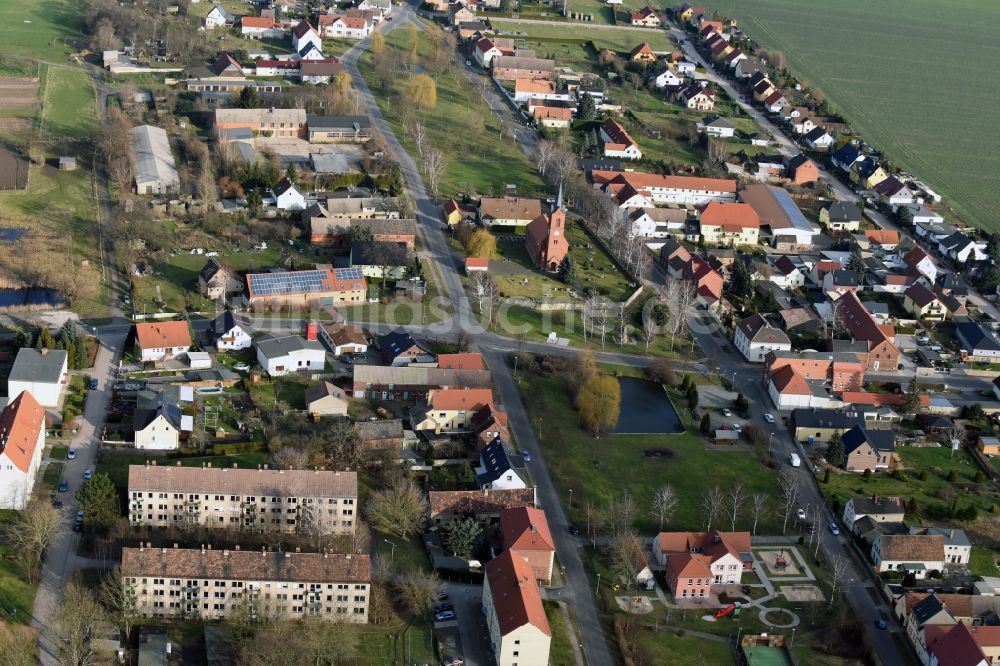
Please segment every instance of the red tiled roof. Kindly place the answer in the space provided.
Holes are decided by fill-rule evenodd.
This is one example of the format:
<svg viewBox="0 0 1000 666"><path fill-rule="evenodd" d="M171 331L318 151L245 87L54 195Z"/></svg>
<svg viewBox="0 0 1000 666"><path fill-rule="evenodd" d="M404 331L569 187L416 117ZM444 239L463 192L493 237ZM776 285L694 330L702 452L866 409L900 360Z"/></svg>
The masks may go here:
<svg viewBox="0 0 1000 666"><path fill-rule="evenodd" d="M743 229L760 227L760 219L753 207L745 203L731 203L711 202L702 208L701 221L703 225L716 226L727 228L739 228Z"/></svg>
<svg viewBox="0 0 1000 666"><path fill-rule="evenodd" d="M555 551L556 547L544 511L540 509L531 507L520 507L500 511L500 528L503 535L503 540L507 548L526 551Z"/></svg>
<svg viewBox="0 0 1000 666"><path fill-rule="evenodd" d="M928 646L930 652L937 657L938 663L949 666L978 666L984 663L988 663L982 650L976 642L968 626L963 623L957 623L947 633L932 644Z"/></svg>
<svg viewBox="0 0 1000 666"><path fill-rule="evenodd" d="M433 409L453 411L458 410L477 410L486 405L493 405L492 388L464 388L462 389L435 389L430 391L428 403Z"/></svg>
<svg viewBox="0 0 1000 666"><path fill-rule="evenodd" d="M34 397L27 391L23 391L0 412L0 451L7 456L13 465L23 472L29 471L38 440L39 434L45 423L45 411Z"/></svg>
<svg viewBox="0 0 1000 666"><path fill-rule="evenodd" d="M937 299L936 295L921 284L917 283L912 285L905 291L904 295L909 298L916 306L921 308L925 307L933 302Z"/></svg>
<svg viewBox="0 0 1000 666"><path fill-rule="evenodd" d="M272 18L245 16L241 18L241 25L244 27L261 28L265 29L275 27L277 25Z"/></svg>
<svg viewBox="0 0 1000 666"><path fill-rule="evenodd" d="M601 130L607 134L610 138L609 144L624 147L637 145L636 143L620 123L612 119L608 119L601 125Z"/></svg>
<svg viewBox="0 0 1000 666"><path fill-rule="evenodd" d="M791 365L785 365L775 371L771 374L771 380L779 394L802 395L811 395L812 392L805 378L800 375Z"/></svg>
<svg viewBox="0 0 1000 666"><path fill-rule="evenodd" d="M849 404L860 405L883 406L894 406L902 404L904 396L900 394L870 393L863 391L844 391L841 396L842 402ZM925 407L929 405L929 396L923 394L920 398L920 404Z"/></svg>
<svg viewBox="0 0 1000 666"><path fill-rule="evenodd" d="M438 367L443 368L472 370L485 370L483 358L480 353L457 353L455 354L440 354L438 357ZM478 258L471 257L467 259L467 266L470 260Z"/></svg>
<svg viewBox="0 0 1000 666"><path fill-rule="evenodd" d="M546 636L551 637L551 631L547 621L536 578L531 567L526 560L508 550L492 560L486 566L486 574L498 622L501 635L505 636L519 628L529 624L533 625Z"/></svg>
<svg viewBox="0 0 1000 666"><path fill-rule="evenodd" d="M136 323L136 335L140 349L149 349L175 347L186 347L191 345L191 337L188 322L184 321L165 321L161 322Z"/></svg>
<svg viewBox="0 0 1000 666"><path fill-rule="evenodd" d="M851 336L856 339L868 341L871 347L886 342L893 346L892 339L894 335L893 327L884 328L878 324L853 291L843 295L837 302L838 312Z"/></svg>
<svg viewBox="0 0 1000 666"><path fill-rule="evenodd" d="M900 240L899 232L895 230L865 230L865 236L870 242L882 245L893 244L898 244Z"/></svg>
<svg viewBox="0 0 1000 666"><path fill-rule="evenodd" d="M653 55L655 58L655 53L648 43L642 42L637 46L632 49L630 53L630 57L633 58L640 54L646 54Z"/></svg>
<svg viewBox="0 0 1000 666"><path fill-rule="evenodd" d="M668 577L683 578L712 578L711 568L712 558L706 555L694 553L680 553L667 556L666 568L668 573Z"/></svg>
<svg viewBox="0 0 1000 666"><path fill-rule="evenodd" d="M660 175L641 172L622 172L614 171L594 170L590 173L592 181L596 184L626 183L640 191L655 188L690 190L701 190L713 192L736 193L737 185L736 180L683 176Z"/></svg>
<svg viewBox="0 0 1000 666"><path fill-rule="evenodd" d="M311 31L315 32L314 28L311 25L308 20L301 20L295 27L292 32L294 36L300 38L302 37Z"/></svg>

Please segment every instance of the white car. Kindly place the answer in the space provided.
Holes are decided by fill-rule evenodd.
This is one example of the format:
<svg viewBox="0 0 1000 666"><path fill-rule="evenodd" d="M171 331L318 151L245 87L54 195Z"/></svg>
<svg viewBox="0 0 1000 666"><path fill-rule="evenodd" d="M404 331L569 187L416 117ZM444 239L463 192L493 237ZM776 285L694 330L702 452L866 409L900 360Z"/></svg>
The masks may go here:
<svg viewBox="0 0 1000 666"><path fill-rule="evenodd" d="M246 363L240 362L233 366L235 371L242 372L246 372L250 370L250 366Z"/></svg>
<svg viewBox="0 0 1000 666"><path fill-rule="evenodd" d="M797 511L797 518L800 520L805 520L806 518L806 513L805 509L799 508Z"/></svg>
<svg viewBox="0 0 1000 666"><path fill-rule="evenodd" d="M737 423L733 423L731 426L731 429L736 432L739 433L741 432L741 425Z"/></svg>
<svg viewBox="0 0 1000 666"><path fill-rule="evenodd" d="M727 417L727 418L732 416L732 413L730 409L726 408L723 408L721 414L722 412L723 417Z"/></svg>
<svg viewBox="0 0 1000 666"><path fill-rule="evenodd" d="M775 423L775 417L770 413L765 413L763 417L764 419L767 423L771 424Z"/></svg>

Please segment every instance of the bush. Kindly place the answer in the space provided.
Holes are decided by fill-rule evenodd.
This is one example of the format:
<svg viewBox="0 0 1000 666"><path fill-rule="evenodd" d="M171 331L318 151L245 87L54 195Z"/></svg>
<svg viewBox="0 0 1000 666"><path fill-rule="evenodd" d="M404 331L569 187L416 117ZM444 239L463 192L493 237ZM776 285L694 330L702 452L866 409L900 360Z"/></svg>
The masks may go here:
<svg viewBox="0 0 1000 666"><path fill-rule="evenodd" d="M955 483L958 479L958 475L956 470L952 470L948 473L947 480L947 481L951 483Z"/></svg>
<svg viewBox="0 0 1000 666"><path fill-rule="evenodd" d="M980 470L976 472L974 479L975 483L981 483L985 480L985 476L983 472Z"/></svg>
<svg viewBox="0 0 1000 666"><path fill-rule="evenodd" d="M929 474L928 470L925 469L921 471L919 476L920 480L926 482L929 478Z"/></svg>
<svg viewBox="0 0 1000 666"><path fill-rule="evenodd" d="M869 468L864 470L863 477L866 480L870 479L872 474L872 470Z"/></svg>

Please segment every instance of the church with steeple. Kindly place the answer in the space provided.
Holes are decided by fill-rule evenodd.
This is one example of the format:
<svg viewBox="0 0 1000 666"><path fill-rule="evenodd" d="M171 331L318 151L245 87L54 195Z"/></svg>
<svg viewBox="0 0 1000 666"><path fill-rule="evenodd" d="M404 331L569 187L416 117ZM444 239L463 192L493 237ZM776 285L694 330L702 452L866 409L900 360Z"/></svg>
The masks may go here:
<svg viewBox="0 0 1000 666"><path fill-rule="evenodd" d="M544 213L535 218L527 225L525 241L526 249L533 262L541 269L548 272L557 272L561 263L566 256L569 248L565 233L566 214L562 201L562 187L554 208L548 215Z"/></svg>

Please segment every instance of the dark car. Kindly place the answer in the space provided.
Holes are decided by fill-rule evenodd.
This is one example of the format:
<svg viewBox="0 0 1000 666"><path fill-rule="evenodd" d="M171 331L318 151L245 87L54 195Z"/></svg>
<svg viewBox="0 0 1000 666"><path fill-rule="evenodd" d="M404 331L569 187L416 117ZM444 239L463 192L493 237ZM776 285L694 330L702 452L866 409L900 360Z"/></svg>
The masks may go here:
<svg viewBox="0 0 1000 666"><path fill-rule="evenodd" d="M80 532L82 528L82 523L80 522L74 522L72 528L73 532Z"/></svg>
<svg viewBox="0 0 1000 666"><path fill-rule="evenodd" d="M91 378L88 383L88 386L89 390L96 390L98 387L98 380L95 378Z"/></svg>
<svg viewBox="0 0 1000 666"><path fill-rule="evenodd" d="M55 500L54 504L54 508L58 509L57 510L62 508L64 503L60 500Z"/></svg>
<svg viewBox="0 0 1000 666"><path fill-rule="evenodd" d="M453 603L447 602L440 604L436 605L433 609L433 614L438 614L447 611L454 611L455 607Z"/></svg>
<svg viewBox="0 0 1000 666"><path fill-rule="evenodd" d="M449 593L446 591L442 591L436 596L436 600L442 601L444 600L448 600L449 598Z"/></svg>
<svg viewBox="0 0 1000 666"><path fill-rule="evenodd" d="M875 621L875 625L878 629L885 630L887 625L885 619L881 617L877 617Z"/></svg>
<svg viewBox="0 0 1000 666"><path fill-rule="evenodd" d="M569 531L571 535L579 535L581 532L580 527L575 524L570 524L569 527Z"/></svg>
<svg viewBox="0 0 1000 666"><path fill-rule="evenodd" d="M452 611L445 611L434 615L434 621L439 622L447 621L455 619L455 613Z"/></svg>
<svg viewBox="0 0 1000 666"><path fill-rule="evenodd" d="M67 491L68 489L68 482L65 480L61 480L58 487L58 492L62 493Z"/></svg>

